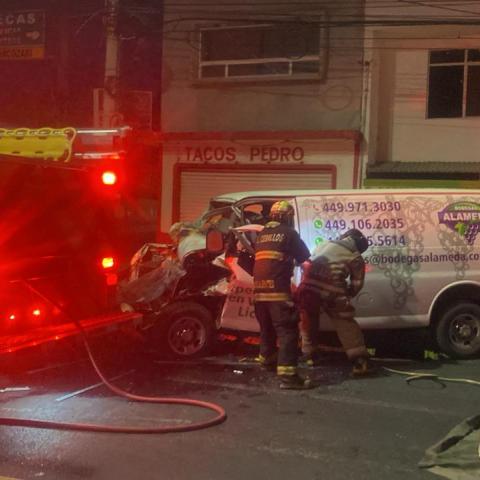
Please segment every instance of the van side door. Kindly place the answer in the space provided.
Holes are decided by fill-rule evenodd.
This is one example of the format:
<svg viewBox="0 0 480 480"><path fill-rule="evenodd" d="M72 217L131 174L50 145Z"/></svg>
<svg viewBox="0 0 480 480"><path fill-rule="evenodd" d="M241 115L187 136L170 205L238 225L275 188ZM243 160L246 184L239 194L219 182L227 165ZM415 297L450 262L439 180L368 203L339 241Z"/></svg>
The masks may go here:
<svg viewBox="0 0 480 480"><path fill-rule="evenodd" d="M405 227L405 220L402 216L402 204L394 195L376 195L363 191L343 193L339 191L318 195L297 197L298 226L301 236L311 251L320 243L338 238L342 233L352 228L360 229L369 242L369 248L363 255L366 262L366 275L363 290L351 301L356 309L356 316L362 327L376 328L393 327L395 322L401 325L400 315L404 314L408 295L412 294L410 286L403 282L401 274L395 270L395 265L385 265L377 260L384 258L393 258L405 245L406 239L402 232Z"/></svg>

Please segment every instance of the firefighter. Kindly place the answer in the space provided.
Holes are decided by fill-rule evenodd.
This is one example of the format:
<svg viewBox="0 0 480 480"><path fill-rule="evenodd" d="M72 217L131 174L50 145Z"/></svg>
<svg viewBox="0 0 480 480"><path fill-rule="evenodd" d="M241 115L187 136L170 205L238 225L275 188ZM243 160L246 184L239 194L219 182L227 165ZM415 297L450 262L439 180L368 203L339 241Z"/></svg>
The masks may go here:
<svg viewBox="0 0 480 480"><path fill-rule="evenodd" d="M312 388L310 380L302 378L297 372L299 332L299 315L292 298L291 283L295 262L300 265L309 259L310 254L308 249L293 226L294 209L289 202L283 200L274 203L270 210L270 219L263 230L259 233L255 243L254 288L255 313L260 326L260 352L259 361L265 367L275 368L280 379L280 388L297 389Z"/></svg>
<svg viewBox="0 0 480 480"><path fill-rule="evenodd" d="M354 317L355 310L351 303L351 299L359 293L363 286L365 274L365 263L361 255L368 247L368 242L364 235L357 229L352 229L341 235L337 240L323 243L317 246L308 265L304 269L302 281L297 291L297 297L300 309L302 346L303 358L311 365L317 363L318 359L319 331L319 317L322 310L330 317L336 329L337 334L347 356L353 363L352 376L360 376L370 374L373 370L368 361L368 354L363 334Z"/></svg>

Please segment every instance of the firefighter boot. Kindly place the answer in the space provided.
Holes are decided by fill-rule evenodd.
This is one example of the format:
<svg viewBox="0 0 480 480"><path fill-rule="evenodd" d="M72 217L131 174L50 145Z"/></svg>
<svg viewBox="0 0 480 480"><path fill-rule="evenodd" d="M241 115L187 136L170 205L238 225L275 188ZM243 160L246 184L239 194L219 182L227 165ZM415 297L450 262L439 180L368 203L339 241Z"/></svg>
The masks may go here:
<svg viewBox="0 0 480 480"><path fill-rule="evenodd" d="M280 375L280 389L288 389L301 390L310 389L314 387L313 383L312 383L310 378L303 378L297 374L292 375Z"/></svg>
<svg viewBox="0 0 480 480"><path fill-rule="evenodd" d="M317 366L321 364L321 360L320 355L318 351L314 351L310 353L303 353L299 359L300 362L305 364L310 367Z"/></svg>
<svg viewBox="0 0 480 480"><path fill-rule="evenodd" d="M265 370L271 372L275 372L277 367L277 352L267 356L263 356L262 354L255 358L255 361L259 363L260 367Z"/></svg>
<svg viewBox="0 0 480 480"><path fill-rule="evenodd" d="M353 365L351 373L351 376L357 378L361 377L365 377L375 375L378 373L375 367L372 366L367 357L358 357L353 361Z"/></svg>

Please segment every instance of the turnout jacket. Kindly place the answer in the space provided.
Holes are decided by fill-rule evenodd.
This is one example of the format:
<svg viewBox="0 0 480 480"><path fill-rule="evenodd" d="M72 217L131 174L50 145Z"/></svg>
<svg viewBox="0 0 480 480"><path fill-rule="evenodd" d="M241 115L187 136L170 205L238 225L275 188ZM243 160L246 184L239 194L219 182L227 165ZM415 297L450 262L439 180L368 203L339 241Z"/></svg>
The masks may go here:
<svg viewBox="0 0 480 480"><path fill-rule="evenodd" d="M346 238L347 239L327 242L318 246L315 250L312 257L311 264L304 274L302 285L308 289L327 291L337 295L352 297L356 296L363 287L365 274L365 263L360 253L356 250L355 245L352 239Z"/></svg>
<svg viewBox="0 0 480 480"><path fill-rule="evenodd" d="M291 280L295 260L299 265L309 259L310 252L296 230L290 226L271 220L259 234L255 243L254 287L255 301L288 301L292 300L291 287Z"/></svg>

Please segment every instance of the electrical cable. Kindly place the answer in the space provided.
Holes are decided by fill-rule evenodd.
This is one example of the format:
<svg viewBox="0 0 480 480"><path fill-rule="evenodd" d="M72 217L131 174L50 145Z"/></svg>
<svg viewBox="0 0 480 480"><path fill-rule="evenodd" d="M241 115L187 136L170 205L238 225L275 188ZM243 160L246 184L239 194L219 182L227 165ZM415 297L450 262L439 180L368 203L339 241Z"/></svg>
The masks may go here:
<svg viewBox="0 0 480 480"><path fill-rule="evenodd" d="M438 9L455 12L466 13L476 15L478 15L478 12L472 12L471 10L467 10L455 8L448 7L444 5L438 5L428 4L427 2L412 0L399 0L399 2L412 6L424 7L429 8Z"/></svg>
<svg viewBox="0 0 480 480"><path fill-rule="evenodd" d="M223 423L227 417L225 410L220 406L214 403L192 399L169 397L146 397L127 392L114 385L103 375L94 358L85 331L79 321L66 313L63 308L50 298L46 297L27 281L23 280L26 286L33 292L49 303L61 310L69 320L75 324L82 336L92 366L104 385L114 393L118 395L137 402L144 402L162 404L175 404L199 407L213 411L218 414L212 419L179 426L171 425L150 428L106 425L107 424L94 424L48 421L33 419L26 419L7 417L0 417L0 425L37 428L95 432L152 434L193 431L206 428Z"/></svg>

